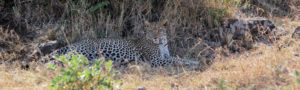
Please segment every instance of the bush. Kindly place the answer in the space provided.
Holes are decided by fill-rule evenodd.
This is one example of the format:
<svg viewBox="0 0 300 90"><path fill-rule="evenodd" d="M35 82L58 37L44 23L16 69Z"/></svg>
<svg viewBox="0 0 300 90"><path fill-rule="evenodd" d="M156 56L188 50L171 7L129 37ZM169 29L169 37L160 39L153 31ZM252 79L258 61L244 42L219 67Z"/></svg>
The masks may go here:
<svg viewBox="0 0 300 90"><path fill-rule="evenodd" d="M114 87L118 88L117 84L118 85L121 85L120 81L116 79L114 79L114 76L119 72L113 72L112 67L112 61L107 61L106 63L104 58L103 58L96 60L95 60L93 65L87 65L89 62L86 57L77 53L74 53L76 55L71 55L74 54L69 52L67 56L61 56L55 59L64 63L64 67L60 68L56 67L57 66L53 64L49 64L48 67L55 70L60 72L60 75L56 77L52 80L50 88L55 90L60 89L92 89L90 90L97 89L114 89ZM68 57L72 58L71 59L70 61Z"/></svg>
<svg viewBox="0 0 300 90"><path fill-rule="evenodd" d="M297 80L297 84L300 85L300 74L297 70L296 72Z"/></svg>

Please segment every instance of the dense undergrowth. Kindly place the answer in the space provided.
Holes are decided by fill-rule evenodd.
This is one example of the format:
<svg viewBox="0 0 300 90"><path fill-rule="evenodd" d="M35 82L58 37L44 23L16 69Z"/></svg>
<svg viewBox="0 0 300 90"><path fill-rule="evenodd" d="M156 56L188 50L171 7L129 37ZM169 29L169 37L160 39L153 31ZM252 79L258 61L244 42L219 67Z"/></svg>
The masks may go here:
<svg viewBox="0 0 300 90"><path fill-rule="evenodd" d="M6 29L13 29L21 39L22 43L40 43L52 40L58 40L59 42L66 43L66 39L71 43L82 39L89 38L139 38L145 35L145 25L143 24L144 20L148 20L154 22L161 20L168 20L167 26L168 30L169 48L172 56L177 56L190 59L203 61L204 60L212 60L215 56L211 55L215 53L211 48L222 47L218 44L223 41L216 29L224 25L223 21L227 18L245 18L255 16L262 16L270 18L277 17L285 17L296 18L295 12L297 13L299 2L296 0L286 0L288 1L276 0L271 2L267 1L249 0L196 0L168 0L164 1L154 0L136 0L130 1L108 0L45 0L41 1L37 0L3 0L0 5L0 24ZM201 44L206 42L215 43L214 45L209 45ZM38 58L30 58L29 61L38 61ZM20 59L8 59L14 61ZM280 15L282 11L285 15ZM274 12L280 12L278 14Z"/></svg>
<svg viewBox="0 0 300 90"><path fill-rule="evenodd" d="M283 37L278 41L268 45L253 42L253 48L243 52L239 51L235 52L225 45L218 44L223 40L220 36L218 29L224 25L224 21L229 18L248 18L257 16L264 17L272 21L277 27L293 33L294 28L299 25L300 15L299 11L300 7L300 2L296 0L196 0L0 0L0 60L2 64L0 66L0 87L4 87L8 89L24 88L29 89L38 89L43 88L48 89L53 78L61 74L35 64L45 53L41 53L37 48L37 44L53 40L57 40L63 43L72 43L85 38L139 38L145 35L145 29L144 20L148 20L154 22L167 19L169 46L172 56L191 59L198 61L213 60L214 62L208 66L204 66L204 71L185 71L179 74L171 75L169 70L151 70L138 66L132 66L130 72L122 73L121 80L124 84L119 88L130 89L135 89L138 87L144 87L148 89L179 89L183 88L192 89L253 89L271 88L278 89L298 89L297 78L299 79L299 75L295 75L296 71L300 71L299 45L299 41L292 39L289 34ZM207 44L209 42L214 44Z"/></svg>

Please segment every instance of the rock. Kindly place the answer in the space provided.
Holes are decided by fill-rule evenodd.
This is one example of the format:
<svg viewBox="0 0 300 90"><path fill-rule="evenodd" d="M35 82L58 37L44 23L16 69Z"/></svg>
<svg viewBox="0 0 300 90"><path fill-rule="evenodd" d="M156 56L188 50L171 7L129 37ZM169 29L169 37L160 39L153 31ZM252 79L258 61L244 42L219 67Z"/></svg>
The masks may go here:
<svg viewBox="0 0 300 90"><path fill-rule="evenodd" d="M219 35L220 34L222 45L227 45L228 48L232 51L243 51L249 49L251 49L254 42L261 42L267 44L272 43L277 40L280 39L280 36L289 34L284 30L279 29L269 20L264 18L258 17L254 18L250 18L234 19L229 19L225 20L223 28L218 31L220 31Z"/></svg>
<svg viewBox="0 0 300 90"><path fill-rule="evenodd" d="M292 38L295 38L296 40L300 40L300 26L298 26L295 30L293 34L292 33Z"/></svg>
<svg viewBox="0 0 300 90"><path fill-rule="evenodd" d="M272 16L276 16L283 17L289 15L289 14L295 7L292 8L293 5L290 5L298 1L299 0L280 0L276 1L272 0L242 0L242 2L245 6L246 7L242 7L241 11L245 13L248 16L262 16L264 17L272 15ZM297 6L296 4L295 6Z"/></svg>
<svg viewBox="0 0 300 90"><path fill-rule="evenodd" d="M178 89L179 85L176 83L171 83L171 87L175 89Z"/></svg>
<svg viewBox="0 0 300 90"><path fill-rule="evenodd" d="M225 22L224 26L225 28L229 28L230 30L229 32L233 33L233 38L241 38L247 36L248 32L251 36L251 40L252 39L256 41L264 42L266 43L271 42L280 38L280 36L285 35L289 34L288 33L287 31L276 28L276 26L269 20L264 18L258 17L256 18L236 19L229 19Z"/></svg>
<svg viewBox="0 0 300 90"><path fill-rule="evenodd" d="M48 54L55 50L59 45L58 41L50 41L48 42L42 43L38 45L38 49L42 52L40 53L47 54Z"/></svg>
<svg viewBox="0 0 300 90"><path fill-rule="evenodd" d="M142 86L138 86L137 89L138 90L146 90L146 87Z"/></svg>

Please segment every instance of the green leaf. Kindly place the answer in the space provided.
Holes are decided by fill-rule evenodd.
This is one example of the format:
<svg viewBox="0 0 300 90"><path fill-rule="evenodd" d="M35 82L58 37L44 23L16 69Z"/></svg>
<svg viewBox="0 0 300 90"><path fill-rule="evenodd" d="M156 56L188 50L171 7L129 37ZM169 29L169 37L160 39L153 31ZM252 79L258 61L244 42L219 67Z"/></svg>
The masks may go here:
<svg viewBox="0 0 300 90"><path fill-rule="evenodd" d="M60 82L62 80L62 76L58 76L56 77L52 80L52 84L56 84Z"/></svg>
<svg viewBox="0 0 300 90"><path fill-rule="evenodd" d="M221 90L225 90L225 86L224 85L225 81L223 79L219 79L218 86L219 89Z"/></svg>
<svg viewBox="0 0 300 90"><path fill-rule="evenodd" d="M102 58L95 60L95 65L99 65L98 66L102 64L105 60L105 58L103 56Z"/></svg>
<svg viewBox="0 0 300 90"><path fill-rule="evenodd" d="M106 61L105 67L107 71L111 71L112 65L112 61L111 60L107 62Z"/></svg>
<svg viewBox="0 0 300 90"><path fill-rule="evenodd" d="M88 64L89 62L89 60L83 55L78 56L80 57L80 62L84 64Z"/></svg>
<svg viewBox="0 0 300 90"><path fill-rule="evenodd" d="M72 56L72 60L70 62L71 65L69 66L74 67L78 67L80 65L79 60L77 56Z"/></svg>
<svg viewBox="0 0 300 90"><path fill-rule="evenodd" d="M284 89L286 90L293 90L289 87L288 87L286 88Z"/></svg>
<svg viewBox="0 0 300 90"><path fill-rule="evenodd" d="M53 64L51 63L47 65L47 69L48 68L55 70L56 70L56 66Z"/></svg>
<svg viewBox="0 0 300 90"><path fill-rule="evenodd" d="M119 74L119 72L114 72L114 76L115 75Z"/></svg>
<svg viewBox="0 0 300 90"><path fill-rule="evenodd" d="M66 57L67 56L61 55L63 56L59 56L59 57L55 59L62 62L65 63L67 62Z"/></svg>
<svg viewBox="0 0 300 90"><path fill-rule="evenodd" d="M106 2L103 2L99 4L98 4L95 6L91 8L90 12L94 13L95 11L105 6L108 6L110 3L108 1L104 1Z"/></svg>
<svg viewBox="0 0 300 90"><path fill-rule="evenodd" d="M300 74L297 70L295 73L297 78L297 84L300 85Z"/></svg>

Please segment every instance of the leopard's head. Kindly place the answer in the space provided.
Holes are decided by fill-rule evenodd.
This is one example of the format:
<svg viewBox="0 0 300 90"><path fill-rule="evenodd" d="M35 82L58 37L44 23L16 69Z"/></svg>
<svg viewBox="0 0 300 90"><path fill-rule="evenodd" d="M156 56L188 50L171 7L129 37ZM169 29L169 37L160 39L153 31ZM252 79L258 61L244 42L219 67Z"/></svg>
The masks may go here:
<svg viewBox="0 0 300 90"><path fill-rule="evenodd" d="M162 20L164 21L155 22L151 22L145 21L146 27L147 28L146 33L146 38L149 40L153 41L153 43L157 44L159 47L161 52L160 52L163 57L168 56L170 56L168 48L168 44L167 35L167 29L165 24L167 23L167 20Z"/></svg>

